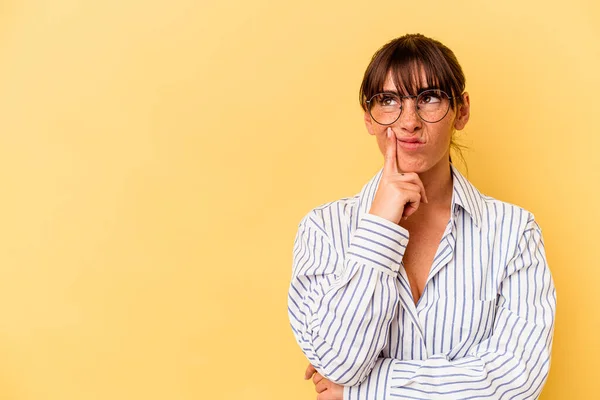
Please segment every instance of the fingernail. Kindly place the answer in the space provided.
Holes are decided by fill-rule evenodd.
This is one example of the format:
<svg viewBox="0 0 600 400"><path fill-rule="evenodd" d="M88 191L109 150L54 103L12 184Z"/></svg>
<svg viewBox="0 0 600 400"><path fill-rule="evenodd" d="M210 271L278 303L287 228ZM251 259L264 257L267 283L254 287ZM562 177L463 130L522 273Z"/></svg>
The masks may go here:
<svg viewBox="0 0 600 400"><path fill-rule="evenodd" d="M387 137L390 138L392 137L392 133L391 128L388 127L387 130Z"/></svg>

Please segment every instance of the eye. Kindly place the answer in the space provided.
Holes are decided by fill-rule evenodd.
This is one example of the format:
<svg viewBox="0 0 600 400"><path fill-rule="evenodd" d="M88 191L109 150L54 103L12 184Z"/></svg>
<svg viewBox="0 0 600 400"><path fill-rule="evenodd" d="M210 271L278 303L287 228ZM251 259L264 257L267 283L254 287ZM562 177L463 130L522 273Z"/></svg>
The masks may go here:
<svg viewBox="0 0 600 400"><path fill-rule="evenodd" d="M396 96L383 94L379 99L380 106L384 106L388 107L397 105L399 103L397 98Z"/></svg>
<svg viewBox="0 0 600 400"><path fill-rule="evenodd" d="M425 93L420 96L419 102L422 104L432 104L441 102L441 96L434 93Z"/></svg>

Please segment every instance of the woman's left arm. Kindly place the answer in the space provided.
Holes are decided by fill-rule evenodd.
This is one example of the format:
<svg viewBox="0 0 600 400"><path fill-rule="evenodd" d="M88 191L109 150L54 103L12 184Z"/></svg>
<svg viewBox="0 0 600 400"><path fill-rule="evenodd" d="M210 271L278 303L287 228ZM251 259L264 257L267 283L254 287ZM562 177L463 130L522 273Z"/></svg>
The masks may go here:
<svg viewBox="0 0 600 400"><path fill-rule="evenodd" d="M542 235L539 225L531 218L519 241L516 253L506 267L499 294L492 335L472 348L466 357L451 360L444 354L435 354L425 360L400 360L389 358L380 358L366 380L359 385L344 387L344 399L446 399L452 400L467 399L533 399L539 396L549 372L556 307L556 293L553 280L547 264Z"/></svg>

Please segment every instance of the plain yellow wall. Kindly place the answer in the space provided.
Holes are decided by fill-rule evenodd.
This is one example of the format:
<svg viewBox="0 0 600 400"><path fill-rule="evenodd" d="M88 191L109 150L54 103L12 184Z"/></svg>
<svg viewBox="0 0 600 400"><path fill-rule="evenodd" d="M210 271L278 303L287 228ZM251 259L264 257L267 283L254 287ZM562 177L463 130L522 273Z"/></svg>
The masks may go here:
<svg viewBox="0 0 600 400"><path fill-rule="evenodd" d="M600 13L596 1L382 1L258 1L5 0L0 5L0 393L3 400L138 399L313 399L313 386L301 378L307 363L295 342L286 315L293 240L299 220L308 210L323 203L356 193L383 161L373 138L366 133L357 99L361 77L374 51L390 39L408 32L419 32L438 39L454 50L464 69L472 104L472 119L462 134L471 181L485 193L532 210L542 227L547 253L558 291L558 311L551 371L542 399L597 398L600 321L598 250L600 159L600 101Z"/></svg>

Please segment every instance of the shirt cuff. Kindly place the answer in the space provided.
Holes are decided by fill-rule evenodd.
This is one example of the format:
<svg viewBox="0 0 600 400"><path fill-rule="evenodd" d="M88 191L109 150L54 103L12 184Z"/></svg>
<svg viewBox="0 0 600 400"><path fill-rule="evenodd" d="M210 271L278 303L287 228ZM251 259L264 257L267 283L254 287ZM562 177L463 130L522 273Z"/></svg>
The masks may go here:
<svg viewBox="0 0 600 400"><path fill-rule="evenodd" d="M393 359L389 358L379 358L376 362L372 370L365 381L356 386L344 386L343 396L343 400L355 400L374 399L383 400L387 399L389 395L388 380L390 379L393 366Z"/></svg>
<svg viewBox="0 0 600 400"><path fill-rule="evenodd" d="M366 264L387 274L396 274L402 261L409 239L409 234L408 230L391 221L373 214L367 213L360 220L352 238L348 252L352 256L358 259L359 262Z"/></svg>

